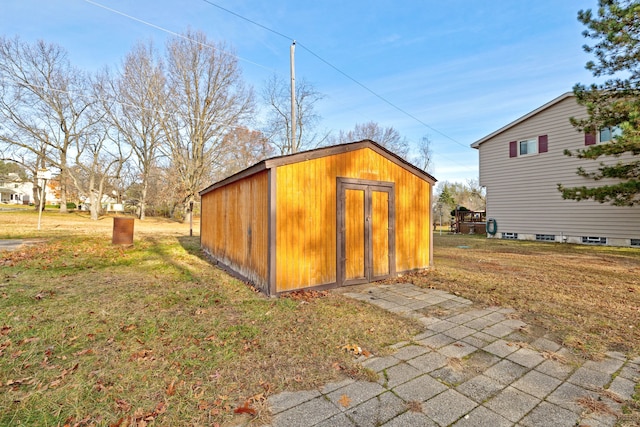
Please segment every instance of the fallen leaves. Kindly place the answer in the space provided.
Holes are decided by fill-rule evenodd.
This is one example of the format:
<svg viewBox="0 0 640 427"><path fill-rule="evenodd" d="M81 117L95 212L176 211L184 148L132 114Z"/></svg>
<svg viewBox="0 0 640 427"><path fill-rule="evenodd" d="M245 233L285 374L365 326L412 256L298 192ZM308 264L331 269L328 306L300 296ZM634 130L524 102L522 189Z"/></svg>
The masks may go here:
<svg viewBox="0 0 640 427"><path fill-rule="evenodd" d="M368 357L372 356L372 353L355 344L349 344L341 347L342 350L355 356L359 356L362 355L368 358Z"/></svg>
<svg viewBox="0 0 640 427"><path fill-rule="evenodd" d="M133 415L128 417L122 417L114 423L110 424L110 427L145 427L149 425L149 423L154 421L160 415L165 413L167 409L167 405L163 400L157 404L153 410L147 411L141 408L136 409ZM123 409L127 408L126 413L131 409L131 405L126 401L118 399L117 402L118 407Z"/></svg>
<svg viewBox="0 0 640 427"><path fill-rule="evenodd" d="M131 361L152 361L156 358L152 355L153 351L154 350L147 349L143 349L136 352L132 353L129 359Z"/></svg>
<svg viewBox="0 0 640 427"><path fill-rule="evenodd" d="M130 325L123 326L121 327L121 331L124 332L129 332L136 329L137 327L137 325L133 324L128 324Z"/></svg>
<svg viewBox="0 0 640 427"><path fill-rule="evenodd" d="M341 406L346 408L350 406L351 402L351 398L345 394L343 394L338 401L338 402Z"/></svg>
<svg viewBox="0 0 640 427"><path fill-rule="evenodd" d="M40 338L38 337L31 337L29 338L25 338L17 342L17 345L21 345L33 342L39 341Z"/></svg>
<svg viewBox="0 0 640 427"><path fill-rule="evenodd" d="M562 355L555 352L547 351L543 351L542 354L543 358L550 360L555 361L566 364L568 362L566 357Z"/></svg>
<svg viewBox="0 0 640 427"><path fill-rule="evenodd" d="M257 410L255 408L251 407L251 402L247 399L243 404L235 409L234 408L234 413L237 414L248 414L253 416L257 414Z"/></svg>
<svg viewBox="0 0 640 427"><path fill-rule="evenodd" d="M167 396L173 396L175 393L175 380L174 380L167 386L166 391Z"/></svg>
<svg viewBox="0 0 640 427"><path fill-rule="evenodd" d="M294 291L283 295L283 297L291 299L297 301L310 302L316 299L325 297L329 295L329 292L325 290L324 291L306 290L301 290L297 291Z"/></svg>
<svg viewBox="0 0 640 427"><path fill-rule="evenodd" d="M577 399L576 402L579 405L585 408L588 413L603 414L613 415L618 418L619 414L604 402L589 396L584 396Z"/></svg>
<svg viewBox="0 0 640 427"><path fill-rule="evenodd" d="M23 378L14 380L8 380L5 384L5 386L9 386L13 387L23 385L30 385L34 383L36 381L31 377L27 377Z"/></svg>
<svg viewBox="0 0 640 427"><path fill-rule="evenodd" d="M117 399L115 400L116 406L118 411L123 412L129 412L131 410L132 406L130 403L123 399Z"/></svg>
<svg viewBox="0 0 640 427"><path fill-rule="evenodd" d="M89 355L96 353L95 352L92 348L88 348L77 352L72 355L76 356Z"/></svg>
<svg viewBox="0 0 640 427"><path fill-rule="evenodd" d="M1 343L0 344L0 356L2 356L5 349L11 346L12 344L11 340L7 340Z"/></svg>

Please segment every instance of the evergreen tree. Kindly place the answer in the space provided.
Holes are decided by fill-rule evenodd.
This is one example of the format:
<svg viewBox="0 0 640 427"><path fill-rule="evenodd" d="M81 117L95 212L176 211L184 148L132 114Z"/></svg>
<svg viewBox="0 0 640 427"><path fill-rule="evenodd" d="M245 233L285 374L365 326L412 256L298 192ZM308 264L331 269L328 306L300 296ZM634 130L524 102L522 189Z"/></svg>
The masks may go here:
<svg viewBox="0 0 640 427"><path fill-rule="evenodd" d="M640 202L640 100L640 3L636 0L599 0L597 16L589 9L579 11L578 18L588 29L583 32L584 37L595 40L595 45L583 47L586 52L594 54L596 60L587 62L586 67L597 78L609 76L603 83L586 86L578 83L573 89L578 102L586 107L588 114L586 119L572 119L572 123L577 129L589 133L594 133L606 128L613 129L618 128L622 132L610 143L591 145L585 149L564 153L583 159L597 160L603 156L609 156L619 161L601 161L595 170L588 171L581 167L577 171L578 175L597 181L603 180L604 185L569 187L558 186L564 199L584 200L589 199L620 206L632 206Z"/></svg>

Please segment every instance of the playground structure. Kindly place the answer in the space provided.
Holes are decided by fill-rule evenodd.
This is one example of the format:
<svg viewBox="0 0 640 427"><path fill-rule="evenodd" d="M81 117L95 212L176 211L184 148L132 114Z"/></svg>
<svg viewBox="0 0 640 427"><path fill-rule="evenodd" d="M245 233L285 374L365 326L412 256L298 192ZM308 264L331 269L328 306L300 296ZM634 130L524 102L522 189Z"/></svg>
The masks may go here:
<svg viewBox="0 0 640 427"><path fill-rule="evenodd" d="M458 234L486 234L486 211L455 210L451 220L450 232Z"/></svg>

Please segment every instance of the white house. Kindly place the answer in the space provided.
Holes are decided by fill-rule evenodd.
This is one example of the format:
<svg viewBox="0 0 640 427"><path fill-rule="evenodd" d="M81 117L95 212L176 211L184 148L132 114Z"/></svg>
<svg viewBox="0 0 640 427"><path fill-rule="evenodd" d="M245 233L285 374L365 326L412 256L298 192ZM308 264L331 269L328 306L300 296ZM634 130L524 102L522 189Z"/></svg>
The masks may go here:
<svg viewBox="0 0 640 427"><path fill-rule="evenodd" d="M33 188L33 183L30 181L23 181L17 173L9 173L6 175L0 176L0 203L9 204L30 204Z"/></svg>
<svg viewBox="0 0 640 427"><path fill-rule="evenodd" d="M566 93L475 142L470 146L479 150L480 184L486 188L486 206L489 237L499 238L640 247L640 206L620 207L588 200L583 201L563 200L557 184L567 187L599 185L596 181L576 174L577 167L582 166L588 171L597 168L599 161L583 160L565 155L565 150L575 151L588 145L606 143L615 138L616 130L605 128L594 134L587 134L577 131L569 121L570 117L582 118L587 116L585 108L577 103L573 93ZM603 162L614 162L618 159L604 159Z"/></svg>

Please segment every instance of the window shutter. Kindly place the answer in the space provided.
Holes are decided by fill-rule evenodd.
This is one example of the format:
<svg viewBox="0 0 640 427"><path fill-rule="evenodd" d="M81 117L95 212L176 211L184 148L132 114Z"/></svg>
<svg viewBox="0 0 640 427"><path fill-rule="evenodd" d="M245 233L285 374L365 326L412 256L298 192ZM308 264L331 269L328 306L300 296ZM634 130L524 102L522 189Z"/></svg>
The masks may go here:
<svg viewBox="0 0 640 427"><path fill-rule="evenodd" d="M509 142L509 156L512 157L517 157L517 141L513 141Z"/></svg>
<svg viewBox="0 0 640 427"><path fill-rule="evenodd" d="M538 152L540 153L544 153L548 152L548 136L546 135L542 135L538 137Z"/></svg>
<svg viewBox="0 0 640 427"><path fill-rule="evenodd" d="M585 133L584 140L584 145L586 146L591 145L595 145L596 143L596 137L595 133Z"/></svg>

